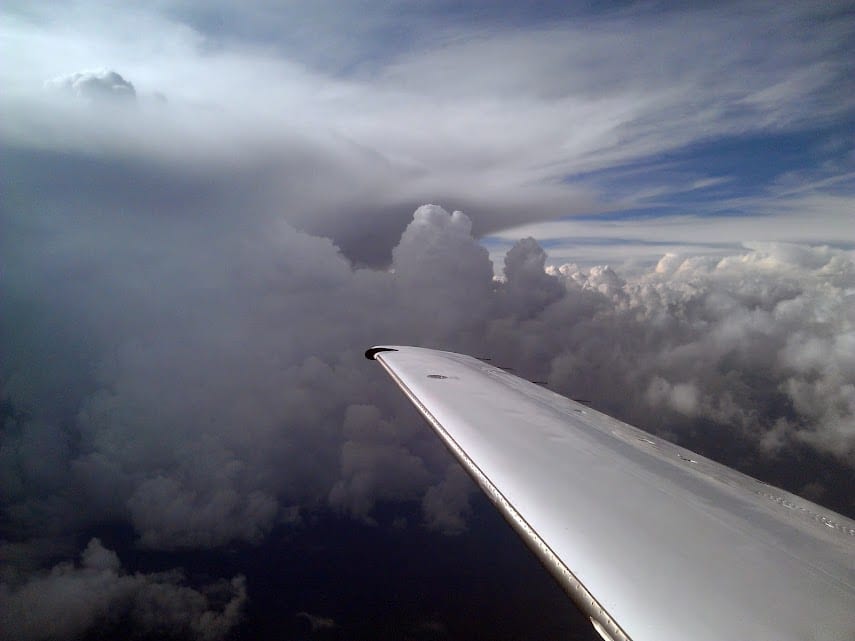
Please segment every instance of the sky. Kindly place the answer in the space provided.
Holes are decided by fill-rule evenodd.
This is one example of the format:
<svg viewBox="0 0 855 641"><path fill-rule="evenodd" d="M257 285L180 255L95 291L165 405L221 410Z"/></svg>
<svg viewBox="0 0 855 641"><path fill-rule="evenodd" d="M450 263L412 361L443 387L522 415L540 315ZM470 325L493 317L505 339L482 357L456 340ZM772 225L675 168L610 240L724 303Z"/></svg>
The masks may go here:
<svg viewBox="0 0 855 641"><path fill-rule="evenodd" d="M855 458L855 16L852 3L606 3L212 2L160 0L146 3L6 2L0 11L0 186L0 623L11 639L175 638L180 639L595 639L587 624L364 351L373 344L413 344L486 356L561 393L852 517Z"/></svg>

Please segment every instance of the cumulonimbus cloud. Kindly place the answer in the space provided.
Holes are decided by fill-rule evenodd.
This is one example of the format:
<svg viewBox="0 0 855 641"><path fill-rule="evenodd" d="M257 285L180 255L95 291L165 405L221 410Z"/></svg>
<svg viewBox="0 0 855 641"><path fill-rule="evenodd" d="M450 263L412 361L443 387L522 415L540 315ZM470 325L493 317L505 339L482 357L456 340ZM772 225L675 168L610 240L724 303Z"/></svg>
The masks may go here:
<svg viewBox="0 0 855 641"><path fill-rule="evenodd" d="M12 330L4 340L24 351L6 364L7 427L2 451L5 500L23 531L44 529L45 510L58 525L88 511L128 519L145 545L167 548L223 545L232 540L258 541L276 522L284 506L331 504L357 516L369 516L376 500L413 500L438 483L426 505L442 510L435 499L454 485L433 459L435 445L360 357L364 346L385 341L421 344L494 356L566 393L580 395L643 426L680 433L692 421L703 420L724 435L737 431L762 453L773 454L801 443L851 466L853 451L853 346L849 315L854 267L844 254L829 249L772 245L723 259L666 256L653 271L626 281L612 269L545 268L546 253L532 240L523 240L507 254L504 282L495 281L486 251L470 236L467 216L424 205L402 237L390 271L353 269L329 242L298 233L284 225L235 238L169 224L145 243L119 223L110 234L124 248L122 257L91 248L82 277L60 277L78 257L79 246L29 255L27 277L40 279L36 290L21 291L9 302L23 314L28 304L56 326L75 318L64 345L28 350L41 335ZM75 398L58 404L48 393L81 370L92 373ZM75 364L83 340L92 351Z"/></svg>
<svg viewBox="0 0 855 641"><path fill-rule="evenodd" d="M197 41L161 18L170 55L187 63L167 84L145 89L170 91L170 104L158 112L96 97L132 97L133 83L114 72L72 74L53 83L85 101L52 92L3 101L4 198L0 201L3 271L0 474L4 613L20 613L36 606L41 594L55 595L40 612L64 635L89 629L110 610L179 602L181 612L161 614L186 635L212 639L232 625L245 595L241 582L227 584L224 610L174 575L141 575L122 570L112 552L92 541L79 564L54 565L57 554L69 559L67 536L88 540L95 522L126 524L141 546L157 550L216 548L235 542L256 543L301 511L331 509L371 523L378 503L418 503L428 526L451 534L465 529L473 487L363 351L378 342L416 344L486 356L594 406L843 511L854 509L846 489L855 453L855 346L852 317L855 270L847 253L822 247L756 245L723 257L668 255L650 270L626 274L608 267L547 266L547 253L531 238L509 250L500 282L466 215L425 204L406 225L410 202L471 203L483 230L595 208L597 198L559 180L697 141L697 132L794 127L815 117L835 117L849 102L834 100L840 69L822 64L827 52L808 36L792 41L786 71L755 69L755 76L728 73L755 54L752 23L723 70L694 57L682 72L691 91L668 86L669 75L631 83L622 80L658 66L643 60L601 87L596 63L607 53L556 31L493 36L411 55L367 78L320 80L307 70L233 49L198 57ZM628 36L619 20L606 40L661 57L655 25ZM570 56L594 51L594 59L559 86L549 84ZM497 59L518 61L510 76L482 74ZM729 45L732 29L710 34L710 51ZM546 75L528 74L534 40ZM693 15L691 34L708 34L703 16ZM365 251L336 247L340 244L358 238ZM18 637L39 636L41 628L20 627ZM800 70L801 85L782 81ZM449 59L465 64L449 75ZM356 267L354 254L375 268Z"/></svg>
<svg viewBox="0 0 855 641"><path fill-rule="evenodd" d="M215 547L234 541L258 541L295 509L332 508L369 521L377 501L422 501L426 524L449 533L463 529L473 486L458 473L410 408L361 354L365 347L379 342L419 344L485 355L635 423L696 447L714 441L734 443L715 454L731 464L812 450L827 461L825 474L851 473L855 443L853 435L855 356L850 317L855 269L844 253L826 248L768 245L723 259L665 256L652 271L626 279L610 268L545 267L546 253L531 239L522 240L507 254L503 281L495 281L487 253L471 235L468 217L428 204L420 208L395 249L390 270L354 269L330 242L262 219L194 226L170 219L150 220L143 236L136 220L98 218L99 237L85 219L58 227L8 257L6 305L17 322L4 328L4 430L0 456L4 512L16 539L60 537L104 517L128 522L144 546L163 549ZM86 565L30 580L79 584L102 576ZM33 591L14 582L4 588L13 608ZM149 579L126 577L110 568L111 585L149 586ZM829 479L817 474L810 492L822 491ZM79 621L93 621L88 604Z"/></svg>

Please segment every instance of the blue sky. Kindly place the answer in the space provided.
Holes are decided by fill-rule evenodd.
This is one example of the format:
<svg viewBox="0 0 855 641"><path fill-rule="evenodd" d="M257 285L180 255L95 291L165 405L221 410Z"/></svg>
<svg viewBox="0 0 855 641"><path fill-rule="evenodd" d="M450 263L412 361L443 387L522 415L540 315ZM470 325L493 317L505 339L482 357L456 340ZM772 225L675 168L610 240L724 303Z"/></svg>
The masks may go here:
<svg viewBox="0 0 855 641"><path fill-rule="evenodd" d="M845 118L818 128L729 136L692 144L623 165L567 177L567 182L584 181L614 199L614 210L594 211L546 224L511 229L485 239L485 246L498 253L522 233L536 236L553 254L556 263L560 252L571 262L583 253L582 264L604 260L603 243L620 250L616 261L631 255L633 246L650 260L665 252L729 252L753 241L777 241L828 245L848 250L855 248L855 200L855 182L852 120ZM649 233L639 237L639 225L645 225ZM593 245L591 252L580 249L587 244ZM675 235L675 222L680 229Z"/></svg>

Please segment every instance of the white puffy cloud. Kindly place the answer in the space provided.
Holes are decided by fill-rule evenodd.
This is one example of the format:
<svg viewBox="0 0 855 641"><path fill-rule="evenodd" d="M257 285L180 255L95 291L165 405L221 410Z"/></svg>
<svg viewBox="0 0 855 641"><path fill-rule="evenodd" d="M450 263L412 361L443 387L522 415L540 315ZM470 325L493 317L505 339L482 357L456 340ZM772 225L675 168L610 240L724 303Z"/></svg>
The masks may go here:
<svg viewBox="0 0 855 641"><path fill-rule="evenodd" d="M518 316L535 316L543 311L543 309L563 296L564 290L559 280L547 273L545 267L546 253L534 239L529 237L519 241L508 251L504 259L504 284L501 297L505 299L506 312Z"/></svg>
<svg viewBox="0 0 855 641"><path fill-rule="evenodd" d="M409 318L412 327L429 343L438 343L455 334L459 336L457 342L462 344L467 336L478 331L489 309L492 290L492 267L486 250L475 241L471 234L471 220L459 210L449 214L439 206L425 205L416 210L413 221L404 232L399 243L393 251L394 280L401 309Z"/></svg>
<svg viewBox="0 0 855 641"><path fill-rule="evenodd" d="M45 82L46 87L54 90L68 92L75 97L94 101L115 100L127 101L136 99L136 92L133 84L128 81L115 71L104 69L78 72L56 77Z"/></svg>
<svg viewBox="0 0 855 641"><path fill-rule="evenodd" d="M79 564L63 563L56 565L47 573L34 575L21 585L0 584L0 616L5 638L16 641L63 639L78 638L96 626L101 632L133 630L135 634L167 634L171 637L211 641L225 638L239 621L247 597L244 577L240 576L198 590L185 585L180 573L174 572L147 574L124 572L116 553L106 548L94 537L82 553Z"/></svg>
<svg viewBox="0 0 855 641"><path fill-rule="evenodd" d="M603 362L608 363L617 384L636 391L629 396L657 408L665 408L689 417L705 418L724 426L736 426L768 447L779 449L799 439L852 465L855 454L855 414L852 403L852 312L853 264L843 253L820 247L766 244L740 255L722 258L665 256L652 271L622 282L611 270L595 268L586 273L570 266L551 270L569 289L594 290L610 300L608 311L599 310L596 317L574 326L582 334L561 346L568 353L556 359L552 374L574 386L579 376L598 378ZM596 342L602 352L588 356L581 341ZM572 342L577 342L582 355L574 354Z"/></svg>

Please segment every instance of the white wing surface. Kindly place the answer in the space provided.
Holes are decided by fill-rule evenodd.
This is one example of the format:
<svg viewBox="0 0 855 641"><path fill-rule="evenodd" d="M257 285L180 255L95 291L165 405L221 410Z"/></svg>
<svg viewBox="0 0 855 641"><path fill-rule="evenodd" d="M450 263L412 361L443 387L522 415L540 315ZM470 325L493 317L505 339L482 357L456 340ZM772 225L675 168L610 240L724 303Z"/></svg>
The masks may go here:
<svg viewBox="0 0 855 641"><path fill-rule="evenodd" d="M608 641L855 641L855 522L789 493L763 483L468 356L414 347L374 347L365 354L380 363L414 404L449 449Z"/></svg>

